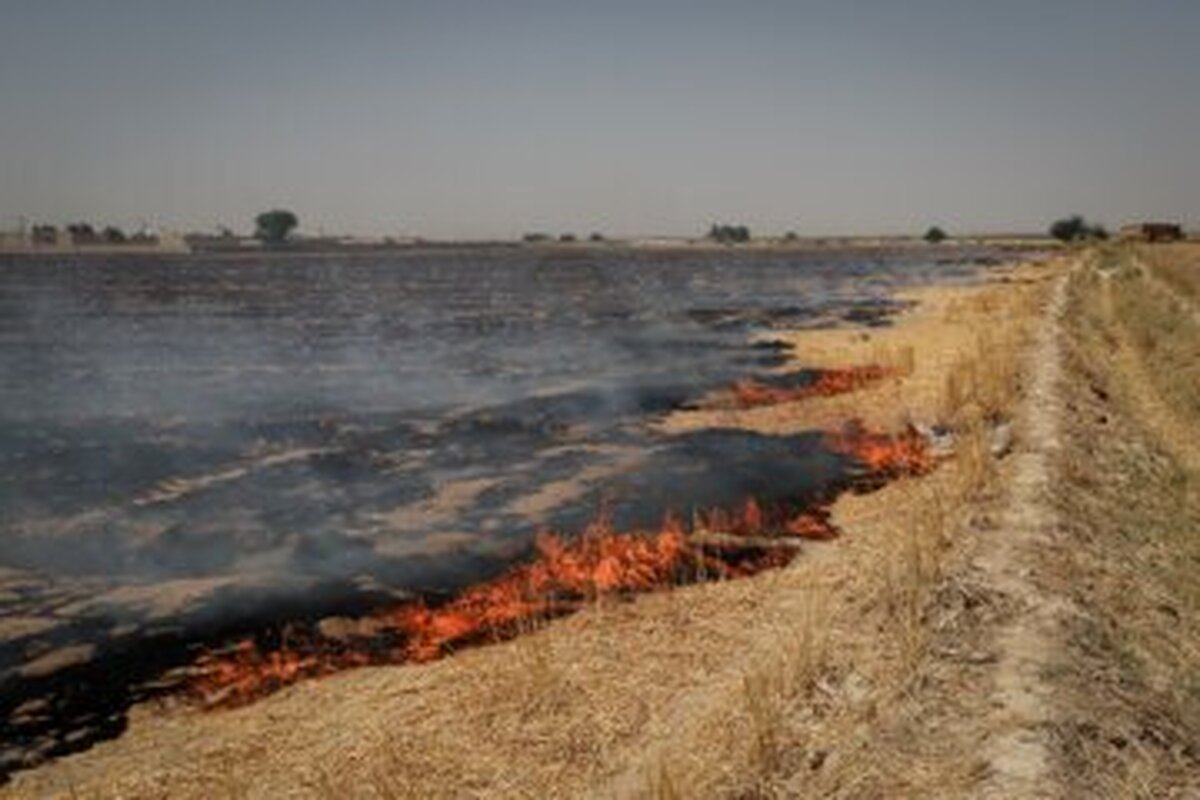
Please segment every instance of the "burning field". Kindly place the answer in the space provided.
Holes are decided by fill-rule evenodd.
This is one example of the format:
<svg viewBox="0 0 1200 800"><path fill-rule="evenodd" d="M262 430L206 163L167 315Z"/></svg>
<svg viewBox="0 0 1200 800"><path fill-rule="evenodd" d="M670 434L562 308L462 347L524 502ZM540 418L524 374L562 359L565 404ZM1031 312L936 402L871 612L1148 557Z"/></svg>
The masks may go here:
<svg viewBox="0 0 1200 800"><path fill-rule="evenodd" d="M250 638L200 657L185 687L204 707L239 705L297 681L366 665L428 662L466 646L506 639L549 619L571 613L603 596L628 596L690 583L744 577L789 563L804 539L831 539L837 535L824 502L798 508L782 502L764 506L752 496L739 508L696 511L690 527L674 516L667 516L656 530L615 530L607 516L593 522L571 540L544 532L537 537L532 558L491 581L468 588L442 604L412 602L339 624L307 629L288 628L270 645ZM914 431L901 435L873 434L852 425L827 437L828 447L863 470L845 485L848 489L872 487L897 477L921 475L935 466L925 442Z"/></svg>
<svg viewBox="0 0 1200 800"><path fill-rule="evenodd" d="M874 278L887 292L854 295L844 283L844 263L753 261L706 255L702 263L514 263L493 254L489 283L463 298L472 268L453 254L398 269L376 264L239 265L139 265L87 266L95 288L66 292L43 273L10 273L22 306L73 319L65 328L13 308L5 309L8 336L40 342L40 355L14 367L4 388L6 470L0 666L0 770L7 774L121 735L136 705L157 699L216 711L250 704L291 685L365 666L423 663L541 629L547 621L638 595L753 576L794 562L808 542L838 537L832 510L839 497L878 490L899 478L928 474L938 462L927 431L847 414L807 416L796 409L887 391L914 376L904 359L809 360L790 332L809 325L861 332L857 319L880 325L899 305L889 293L909 280L963 279L971 260L927 262L911 254L880 259ZM637 297L612 295L608 272L637 268ZM388 314L385 304L424 282L408 314ZM746 414L791 420L775 429L744 425ZM560 314L564 294L583 304L576 316ZM338 295L316 295L311 285L349 287ZM28 393L41 389L53 402L35 404ZM167 358L174 335L185 357ZM182 268L178 283L160 272Z"/></svg>

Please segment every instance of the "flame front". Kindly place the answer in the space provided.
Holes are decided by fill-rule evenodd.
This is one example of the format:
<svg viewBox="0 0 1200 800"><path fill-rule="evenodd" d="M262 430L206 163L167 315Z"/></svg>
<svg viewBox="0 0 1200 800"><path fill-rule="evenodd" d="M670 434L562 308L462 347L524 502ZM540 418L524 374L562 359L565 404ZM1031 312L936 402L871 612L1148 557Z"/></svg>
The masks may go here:
<svg viewBox="0 0 1200 800"><path fill-rule="evenodd" d="M323 633L318 627L285 629L279 641L268 646L250 638L198 659L188 689L206 707L241 705L298 681L365 665L428 662L467 646L510 638L539 621L573 613L601 596L627 596L699 581L743 577L786 564L795 556L797 539L830 539L837 535L827 504L800 508L783 503L766 504L750 497L739 508L696 511L689 531L677 517L668 516L657 530L617 532L604 514L577 538L567 540L548 533L537 536L533 558L495 579L467 588L443 605L410 602L352 621L338 636ZM923 438L913 430L899 435L872 433L855 424L826 437L828 447L857 461L864 471L852 484L867 488L903 474L923 474L935 466Z"/></svg>
<svg viewBox="0 0 1200 800"><path fill-rule="evenodd" d="M861 477L869 483L895 478L904 475L921 475L930 472L937 464L924 436L911 427L899 435L868 431L856 420L845 425L841 431L825 434L825 445L834 452L850 458L857 462L867 473Z"/></svg>
<svg viewBox="0 0 1200 800"><path fill-rule="evenodd" d="M741 577L786 564L795 553L794 548L767 548L750 537L791 538L832 538L836 533L823 510L764 509L757 501L750 500L733 512L720 509L698 512L690 534L677 517L668 516L657 531L617 533L604 515L573 541L545 533L536 538L533 558L496 579L468 588L445 604L433 606L416 601L357 620L348 635L336 638L313 631L285 634L277 647L267 647L248 639L200 658L190 685L191 692L205 706L236 706L297 681L370 664L430 662L464 646L509 638L533 623L571 613L601 596L627 596L703 580ZM728 537L720 542L703 541L702 533L717 533Z"/></svg>
<svg viewBox="0 0 1200 800"><path fill-rule="evenodd" d="M745 379L735 382L731 388L735 404L741 408L752 408L797 401L815 397L829 397L853 392L897 374L896 370L875 365L865 365L817 371L813 380L803 386L789 387L776 387L754 379Z"/></svg>

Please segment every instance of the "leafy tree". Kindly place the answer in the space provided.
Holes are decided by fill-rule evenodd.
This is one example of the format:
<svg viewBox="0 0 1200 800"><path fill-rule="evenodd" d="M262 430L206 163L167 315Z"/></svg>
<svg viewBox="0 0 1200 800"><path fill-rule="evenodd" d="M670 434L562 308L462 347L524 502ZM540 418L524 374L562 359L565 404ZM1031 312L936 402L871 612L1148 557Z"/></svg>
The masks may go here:
<svg viewBox="0 0 1200 800"><path fill-rule="evenodd" d="M784 241L789 243L798 241L799 237L795 231L788 231L784 234L783 239Z"/></svg>
<svg viewBox="0 0 1200 800"><path fill-rule="evenodd" d="M548 234L540 232L530 232L523 235L523 240L527 243L533 243L546 242L551 238Z"/></svg>
<svg viewBox="0 0 1200 800"><path fill-rule="evenodd" d="M1079 240L1085 237L1087 229L1087 223L1081 215L1074 215L1069 217L1057 220L1049 227L1049 232L1052 237L1065 243Z"/></svg>
<svg viewBox="0 0 1200 800"><path fill-rule="evenodd" d="M751 237L750 231L748 227L744 225L739 225L719 224L715 223L710 227L708 238L724 244L743 243L748 242Z"/></svg>
<svg viewBox="0 0 1200 800"><path fill-rule="evenodd" d="M931 226L926 232L923 237L925 241L931 244L939 244L943 242L948 238L948 234L939 226Z"/></svg>
<svg viewBox="0 0 1200 800"><path fill-rule="evenodd" d="M298 218L293 212L283 209L276 209L259 214L255 219L256 230L255 237L267 244L282 244L299 224Z"/></svg>
<svg viewBox="0 0 1200 800"><path fill-rule="evenodd" d="M1055 221L1050 227L1049 232L1051 236L1065 243L1083 241L1091 239L1100 240L1105 240L1109 238L1109 233L1103 225L1097 224L1090 224L1079 214Z"/></svg>
<svg viewBox="0 0 1200 800"><path fill-rule="evenodd" d="M590 233L589 240L592 242L601 242L605 241L605 237L601 233L597 232Z"/></svg>
<svg viewBox="0 0 1200 800"><path fill-rule="evenodd" d="M559 236L559 241L565 243L572 243L578 240L575 234L569 233L565 233Z"/></svg>
<svg viewBox="0 0 1200 800"><path fill-rule="evenodd" d="M101 234L105 242L112 244L118 244L125 243L128 238L124 232L119 227L113 226L106 226Z"/></svg>

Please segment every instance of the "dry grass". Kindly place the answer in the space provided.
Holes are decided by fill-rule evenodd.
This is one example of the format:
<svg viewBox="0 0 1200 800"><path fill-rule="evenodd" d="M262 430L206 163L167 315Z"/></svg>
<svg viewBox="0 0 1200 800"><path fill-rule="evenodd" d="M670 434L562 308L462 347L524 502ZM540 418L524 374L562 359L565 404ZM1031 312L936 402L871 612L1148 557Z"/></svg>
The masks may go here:
<svg viewBox="0 0 1200 800"><path fill-rule="evenodd" d="M1071 301L1070 417L1061 468L1065 479L1059 501L1074 547L1056 555L1064 586L1072 586L1082 613L1070 630L1071 659L1055 679L1072 710L1057 730L1065 784L1080 796L1167 797L1200 794L1200 585L1194 578L1200 558L1200 473L1189 451L1200 446L1200 418L1191 402L1198 384L1184 353L1200 353L1200 327L1190 325L1182 308L1134 268L1131 251L1112 250L1073 283Z"/></svg>
<svg viewBox="0 0 1200 800"><path fill-rule="evenodd" d="M1139 249L1140 255L1149 265L1155 275L1192 303L1200 302L1200 246L1193 244L1176 244L1178 245L1144 247Z"/></svg>
<svg viewBox="0 0 1200 800"><path fill-rule="evenodd" d="M1025 285L1020 288L1004 292L994 290L960 302L978 306L968 317L988 319L990 326L974 332L970 349L945 372L946 387L944 392L943 421L952 425L977 418L995 421L1009 416L1020 394L1021 384L1021 356L1029 342L1031 331L1031 321L1037 319L1042 295L1040 287ZM960 306L950 312L956 315L964 313Z"/></svg>
<svg viewBox="0 0 1200 800"><path fill-rule="evenodd" d="M1179 416L1193 433L1200 421L1200 354L1200 307L1163 290L1163 285L1147 279L1142 272L1127 262L1114 274L1109 302L1140 362L1144 364L1146 376L1171 413ZM1200 270L1200 256L1187 265Z"/></svg>
<svg viewBox="0 0 1200 800"><path fill-rule="evenodd" d="M925 643L925 633L921 619L924 602L929 586L925 574L929 556L923 537L910 527L906 527L895 540L894 552L889 556L885 578L883 596L889 620L896 632L899 649L898 667L907 674L918 661Z"/></svg>
<svg viewBox="0 0 1200 800"><path fill-rule="evenodd" d="M710 427L746 427L768 433L785 434L835 426L852 416L877 429L896 430L911 422L932 424L973 408L980 415L995 417L1019 395L1019 367L1013 354L1020 352L1027 341L1030 320L1036 317L1055 267L1025 266L1004 277L1004 282L972 287L929 287L904 293L903 298L912 302L912 309L899 316L895 326L867 331L859 329L811 330L772 334L772 338L792 343L796 366L826 368L873 365L891 367L898 373L894 378L852 394L749 409L707 409L670 415L660 427L666 434Z"/></svg>
<svg viewBox="0 0 1200 800"><path fill-rule="evenodd" d="M954 431L961 498L977 498L998 480L996 454L1008 446L1002 439L1010 435L1012 419L1022 391L1023 357L1031 340L1033 325L1041 317L1044 288L1040 283L1023 283L1015 287L995 288L959 300L946 311L952 320L986 320L987 326L982 328L964 323L975 330L964 350L944 369L944 386L937 409L938 421Z"/></svg>

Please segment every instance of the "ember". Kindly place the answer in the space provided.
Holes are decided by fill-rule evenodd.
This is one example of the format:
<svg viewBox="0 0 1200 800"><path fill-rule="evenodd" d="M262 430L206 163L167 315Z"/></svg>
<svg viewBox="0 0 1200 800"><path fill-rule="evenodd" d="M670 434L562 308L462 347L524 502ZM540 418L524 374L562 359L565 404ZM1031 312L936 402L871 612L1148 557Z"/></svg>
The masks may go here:
<svg viewBox="0 0 1200 800"><path fill-rule="evenodd" d="M897 374L896 370L874 365L867 365L835 369L819 370L810 382L796 386L779 386L755 379L738 380L732 387L734 401L740 408L751 408L796 401L813 397L832 396L853 392Z"/></svg>
<svg viewBox="0 0 1200 800"><path fill-rule="evenodd" d="M655 531L616 532L605 513L573 541L546 533L537 537L533 558L493 580L469 588L444 604L408 603L358 619L336 637L314 628L303 631L287 630L277 643L267 646L251 638L202 657L196 665L189 692L205 707L242 705L297 681L364 665L428 662L467 646L510 638L537 622L572 613L601 596L623 597L705 580L744 577L787 564L795 557L800 539L829 539L837 535L827 506L797 508L782 504L766 505L751 497L740 508L697 511L688 530L676 516L668 516ZM860 461L864 472L855 485L870 489L902 474L921 474L934 466L920 435L912 431L895 436L870 432L855 423L826 438L831 449Z"/></svg>

